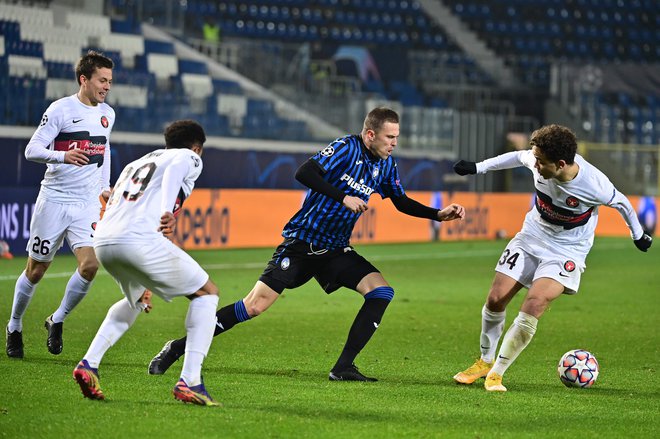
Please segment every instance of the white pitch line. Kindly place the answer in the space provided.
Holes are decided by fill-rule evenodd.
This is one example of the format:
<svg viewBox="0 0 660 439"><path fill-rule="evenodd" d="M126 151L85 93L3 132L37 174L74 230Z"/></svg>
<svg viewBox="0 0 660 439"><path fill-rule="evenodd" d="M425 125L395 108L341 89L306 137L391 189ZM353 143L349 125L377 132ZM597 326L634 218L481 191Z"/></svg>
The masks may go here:
<svg viewBox="0 0 660 439"><path fill-rule="evenodd" d="M366 255L367 259L373 261L399 261L414 260L435 259L466 258L486 256L496 256L500 254L502 250L481 250L453 251L430 253L421 253L401 255L395 254ZM209 270L225 270L248 269L264 268L269 260L265 260L260 262L234 263L208 264L201 265L203 268ZM71 277L72 271L67 272L56 272L52 273L48 272L45 276L46 279ZM601 245L594 248L594 251L608 251L616 249L624 249L625 245ZM18 274L0 275L0 282L5 281L16 281ZM109 274L101 268L96 276ZM365 252L362 252L363 256Z"/></svg>

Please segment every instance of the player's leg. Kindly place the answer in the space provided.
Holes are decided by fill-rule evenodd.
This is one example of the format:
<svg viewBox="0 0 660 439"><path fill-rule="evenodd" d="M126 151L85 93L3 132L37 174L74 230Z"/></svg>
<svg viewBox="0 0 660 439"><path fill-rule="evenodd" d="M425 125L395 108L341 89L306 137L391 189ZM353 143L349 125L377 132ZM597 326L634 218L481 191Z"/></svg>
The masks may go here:
<svg viewBox="0 0 660 439"><path fill-rule="evenodd" d="M485 388L490 391L507 391L502 384L502 377L506 371L530 342L536 331L538 320L549 305L551 301L560 296L564 292L565 286L553 279L542 277L534 281L522 305L521 310L504 336L496 361L486 379Z"/></svg>
<svg viewBox="0 0 660 439"><path fill-rule="evenodd" d="M137 266L130 262L126 262L124 258L126 253L130 253L114 246L104 246L97 249L98 258L102 261L106 269L113 277L119 285L121 290L125 297L111 306L83 358L74 370L73 374L74 378L79 384L84 395L91 399L105 399L99 385L98 368L104 355L130 328L134 323L142 308L137 306L145 287L137 280L141 275Z"/></svg>
<svg viewBox="0 0 660 439"><path fill-rule="evenodd" d="M42 278L50 265L50 261L43 262L35 260L29 257L25 269L18 278L15 285L14 296L10 318L6 330L6 352L9 357L16 358L23 358L24 354L24 348L22 338L22 319L33 297L37 284Z"/></svg>
<svg viewBox="0 0 660 439"><path fill-rule="evenodd" d="M98 372L98 368L104 355L128 330L132 326L140 312L140 308L131 307L129 300L124 298L110 307L104 320L99 328L86 353L73 372L74 379L78 382L85 397L92 399L105 399L99 384Z"/></svg>
<svg viewBox="0 0 660 439"><path fill-rule="evenodd" d="M213 336L216 336L233 328L236 324L244 322L264 312L279 298L280 294L261 281L257 281L254 287L246 297L236 302L223 307L216 312L216 321ZM161 350L151 361L148 369L150 374L159 375L165 373L173 363L179 359L185 352L187 339L186 336L178 339L168 341Z"/></svg>
<svg viewBox="0 0 660 439"><path fill-rule="evenodd" d="M194 295L190 303L185 323L187 332L185 348L185 355L180 379L173 390L174 397L179 400L200 405L214 406L219 404L214 401L206 390L202 378L201 371L203 362L208 353L213 338L212 329L215 323L215 312L218 302L218 289L211 280L207 280L203 287Z"/></svg>
<svg viewBox="0 0 660 439"><path fill-rule="evenodd" d="M82 247L73 251L78 261L78 267L69 280L66 287L64 296L57 310L50 316L46 320L44 325L48 332L47 341L47 346L50 353L57 355L62 352L63 344L63 324L64 320L68 315L82 300L88 292L98 269L98 264L92 247Z"/></svg>
<svg viewBox="0 0 660 439"><path fill-rule="evenodd" d="M293 239L287 239L277 247L272 257L264 271L249 294L243 299L225 306L216 312L216 325L214 331L214 337L233 328L236 324L244 322L260 314L269 308L277 299L283 290L289 288L295 288L307 282L311 277L311 271L306 253L307 244ZM151 361L148 369L150 374L159 375L165 373L171 365L185 353L186 337L168 341L161 350Z"/></svg>
<svg viewBox="0 0 660 439"><path fill-rule="evenodd" d="M386 310L394 295L394 290L387 282L377 268L352 249L348 251L341 249L328 256L329 261L321 265L315 277L326 293L330 293L342 286L355 290L363 296L364 300L351 326L344 346L335 364L329 374L329 380L334 381L376 381L376 379L368 377L359 372L354 364L355 359L372 337L379 326Z"/></svg>
<svg viewBox="0 0 660 439"><path fill-rule="evenodd" d="M385 280L381 274L377 272L366 275L355 289L364 296L364 301L351 326L346 342L338 359L329 374L329 380L334 381L377 381L376 378L365 376L359 372L354 364L355 359L372 337L376 330L380 325L383 316L394 295L394 290Z"/></svg>
<svg viewBox="0 0 660 439"><path fill-rule="evenodd" d="M463 371L456 374L453 378L457 383L470 384L480 378L485 377L492 367L499 340L502 334L506 315L506 306L523 286L520 282L511 277L496 271L486 302L482 308L482 321L480 337L480 356L475 363Z"/></svg>
<svg viewBox="0 0 660 439"><path fill-rule="evenodd" d="M50 353L57 355L62 352L63 344L62 334L63 330L63 322L70 312L79 304L89 291L98 269L99 263L95 255L92 238L94 230L92 224L99 220L99 206L93 202L89 205L82 208L76 206L69 206L69 210L72 220L66 231L66 238L77 260L77 268L70 278L66 286L64 295L57 310L47 318L44 325L48 332L47 341L47 346Z"/></svg>
<svg viewBox="0 0 660 439"><path fill-rule="evenodd" d="M26 268L16 281L11 314L6 331L7 335L6 351L8 356L16 358L23 358L22 328L22 319L35 292L37 284L41 281L56 253L62 244L67 223L65 210L61 205L54 203L48 203L38 198L35 207L30 226L30 238L27 245L28 257Z"/></svg>

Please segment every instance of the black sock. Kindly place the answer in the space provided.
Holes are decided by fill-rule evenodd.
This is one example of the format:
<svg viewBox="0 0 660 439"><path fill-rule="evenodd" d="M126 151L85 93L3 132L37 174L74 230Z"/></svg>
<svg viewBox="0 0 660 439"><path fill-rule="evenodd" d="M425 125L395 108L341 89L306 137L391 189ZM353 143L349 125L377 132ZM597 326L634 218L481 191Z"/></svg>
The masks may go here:
<svg viewBox="0 0 660 439"><path fill-rule="evenodd" d="M230 329L238 323L249 319L242 301L240 301L233 304L227 305L216 312L216 318L217 322L214 331L214 337ZM172 342L172 351L178 358L184 354L187 336ZM238 312L241 314L240 319L237 315L237 307L239 308Z"/></svg>
<svg viewBox="0 0 660 439"><path fill-rule="evenodd" d="M368 342L376 330L388 305L390 300L379 298L366 299L358 313L350 329L345 346L340 356L332 370L339 371L351 365L356 357Z"/></svg>

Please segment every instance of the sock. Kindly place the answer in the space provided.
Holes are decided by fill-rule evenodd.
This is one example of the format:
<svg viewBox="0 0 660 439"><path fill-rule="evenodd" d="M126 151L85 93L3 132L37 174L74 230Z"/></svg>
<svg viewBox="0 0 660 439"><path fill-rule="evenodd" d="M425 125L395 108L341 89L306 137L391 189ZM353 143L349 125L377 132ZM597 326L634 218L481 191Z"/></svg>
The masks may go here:
<svg viewBox="0 0 660 439"><path fill-rule="evenodd" d="M26 277L25 271L23 271L16 281L15 288L14 297L10 319L8 325L8 330L11 332L17 331L22 332L22 318L34 294L36 288L36 284L32 284Z"/></svg>
<svg viewBox="0 0 660 439"><path fill-rule="evenodd" d="M503 339L499 354L491 371L502 376L508 368L529 343L536 331L538 319L530 315L520 311L518 315L509 329L506 333Z"/></svg>
<svg viewBox="0 0 660 439"><path fill-rule="evenodd" d="M217 295L206 295L193 299L190 303L186 320L187 340L185 350L185 356L182 369L181 378L190 386L195 386L202 383L201 374L201 369L203 361L209 350L213 337L213 327L215 323L214 315L219 299Z"/></svg>
<svg viewBox="0 0 660 439"><path fill-rule="evenodd" d="M89 365L94 368L98 367L106 351L117 342L132 325L141 311L137 308L132 308L125 297L111 306L105 318L90 345L87 352L83 358L88 361Z"/></svg>
<svg viewBox="0 0 660 439"><path fill-rule="evenodd" d="M500 312L495 312L491 311L484 305L482 309L482 328L480 338L481 359L488 363L493 363L496 354L499 341L503 331L506 315L506 311Z"/></svg>
<svg viewBox="0 0 660 439"><path fill-rule="evenodd" d="M53 314L53 322L58 323L63 322L67 315L77 306L87 293L91 287L92 281L88 281L79 274L78 270L75 270L73 274L69 280L65 289L65 293L60 305L57 310Z"/></svg>
<svg viewBox="0 0 660 439"><path fill-rule="evenodd" d="M354 360L370 339L380 324L383 315L394 295L394 290L388 286L383 286L375 289L364 296L365 301L358 313L349 331L347 340L340 356L332 370L339 371L353 364Z"/></svg>
<svg viewBox="0 0 660 439"><path fill-rule="evenodd" d="M213 335L214 337L230 329L237 324L250 319L242 299L233 304L227 305L216 312L216 321ZM177 359L185 353L186 337L183 338L176 340L172 343L172 352L176 353Z"/></svg>

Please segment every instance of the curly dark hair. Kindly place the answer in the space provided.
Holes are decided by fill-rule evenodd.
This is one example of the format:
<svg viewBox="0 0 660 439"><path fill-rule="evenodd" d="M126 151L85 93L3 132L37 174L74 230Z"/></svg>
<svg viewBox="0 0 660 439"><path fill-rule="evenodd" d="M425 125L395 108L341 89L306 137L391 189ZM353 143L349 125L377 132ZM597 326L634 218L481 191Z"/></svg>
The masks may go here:
<svg viewBox="0 0 660 439"><path fill-rule="evenodd" d="M193 120L177 120L166 127L164 132L166 149L183 148L190 149L196 145L203 147L203 145L206 141L206 136L203 127L197 122Z"/></svg>
<svg viewBox="0 0 660 439"><path fill-rule="evenodd" d="M371 110L366 117L364 121L363 129L374 130L372 131L378 132L385 122L387 122L399 124L399 117L397 113L393 110L385 107L378 107Z"/></svg>
<svg viewBox="0 0 660 439"><path fill-rule="evenodd" d="M577 139L575 133L568 128L560 125L552 124L539 128L533 132L530 141L530 145L538 147L545 157L549 160L556 163L560 160L564 160L569 165L574 163L575 155L577 151Z"/></svg>
<svg viewBox="0 0 660 439"><path fill-rule="evenodd" d="M87 54L79 59L75 67L76 78L80 86L81 83L80 76L83 75L90 80L96 69L103 68L113 69L114 65L113 61L109 58L100 53L90 49Z"/></svg>

